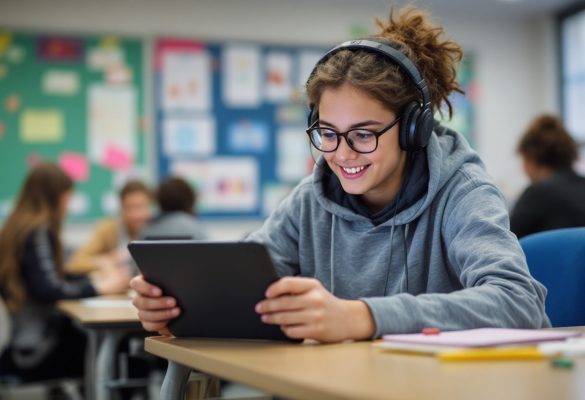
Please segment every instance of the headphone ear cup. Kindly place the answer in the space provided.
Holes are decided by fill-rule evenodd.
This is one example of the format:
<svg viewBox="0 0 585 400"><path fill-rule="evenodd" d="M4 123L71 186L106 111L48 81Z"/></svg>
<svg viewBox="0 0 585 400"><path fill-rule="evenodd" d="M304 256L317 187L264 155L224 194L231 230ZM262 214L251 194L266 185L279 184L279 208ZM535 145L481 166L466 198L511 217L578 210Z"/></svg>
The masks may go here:
<svg viewBox="0 0 585 400"><path fill-rule="evenodd" d="M413 141L412 135L413 137L416 127L416 118L419 112L420 108L419 104L415 102L410 102L405 108L402 114L402 119L400 123L399 136L399 144L401 149L405 151L412 151Z"/></svg>
<svg viewBox="0 0 585 400"><path fill-rule="evenodd" d="M425 108L421 110L420 116L418 114L416 125L416 130L414 139L416 140L415 145L417 149L422 149L426 147L430 138L433 128L434 124L434 120L432 112L429 108Z"/></svg>
<svg viewBox="0 0 585 400"><path fill-rule="evenodd" d="M403 113L402 120L400 127L399 141L401 149L408 152L414 152L426 147L433 128L433 117L430 108L421 108L420 104L416 102L411 102L406 107Z"/></svg>

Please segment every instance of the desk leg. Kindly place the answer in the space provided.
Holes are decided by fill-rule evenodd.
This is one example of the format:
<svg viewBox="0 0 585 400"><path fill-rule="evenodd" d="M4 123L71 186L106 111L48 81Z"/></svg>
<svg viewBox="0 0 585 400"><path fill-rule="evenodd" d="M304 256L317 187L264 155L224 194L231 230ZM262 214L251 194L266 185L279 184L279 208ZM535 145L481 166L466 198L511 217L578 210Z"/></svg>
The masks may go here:
<svg viewBox="0 0 585 400"><path fill-rule="evenodd" d="M86 330L88 337L88 341L86 350L85 365L85 375L84 379L85 387L85 396L86 400L95 400L95 389L96 385L95 378L95 367L97 351L99 339L99 332L92 330Z"/></svg>
<svg viewBox="0 0 585 400"><path fill-rule="evenodd" d="M109 330L105 332L104 337L100 346L96 364L94 400L109 400L116 397L111 396L112 392L108 385L115 378L116 360L117 349L119 342L126 332L124 331Z"/></svg>
<svg viewBox="0 0 585 400"><path fill-rule="evenodd" d="M175 362L169 361L167 371L165 375L161 389L160 400L172 400L183 399L185 398L186 386L190 375L191 369Z"/></svg>

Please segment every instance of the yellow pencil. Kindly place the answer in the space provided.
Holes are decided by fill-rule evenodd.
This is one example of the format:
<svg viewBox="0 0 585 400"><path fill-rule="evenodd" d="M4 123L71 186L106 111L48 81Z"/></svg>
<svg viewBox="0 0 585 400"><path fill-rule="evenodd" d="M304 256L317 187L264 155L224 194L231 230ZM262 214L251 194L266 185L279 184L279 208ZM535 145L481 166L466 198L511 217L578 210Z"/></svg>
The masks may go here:
<svg viewBox="0 0 585 400"><path fill-rule="evenodd" d="M453 350L441 352L437 354L439 359L443 361L486 361L495 360L540 360L548 358L535 347L506 347L504 348L481 348L475 349Z"/></svg>

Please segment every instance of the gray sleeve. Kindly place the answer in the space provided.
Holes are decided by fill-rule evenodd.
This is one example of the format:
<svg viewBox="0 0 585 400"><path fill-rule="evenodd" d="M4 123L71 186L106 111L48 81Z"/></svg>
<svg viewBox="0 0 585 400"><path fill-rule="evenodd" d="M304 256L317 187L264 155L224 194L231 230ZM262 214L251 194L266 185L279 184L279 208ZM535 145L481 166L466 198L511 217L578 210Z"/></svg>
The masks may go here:
<svg viewBox="0 0 585 400"><path fill-rule="evenodd" d="M286 198L281 203L271 214L259 230L250 234L243 240L262 243L266 246L268 250L279 276L285 276L298 275L299 271L299 220L298 203L295 199L299 191L295 190Z"/></svg>
<svg viewBox="0 0 585 400"><path fill-rule="evenodd" d="M443 250L446 255L451 272L458 277L463 289L449 293L431 293L415 296L408 294L399 294L391 297L363 299L369 306L377 326L376 336L388 333L420 332L424 327L437 327L443 330L452 330L484 327L539 328L551 326L544 310L545 288L530 276L523 252L514 234L510 232L508 215L504 202L496 188L491 185L482 185L450 201L446 207L441 229ZM431 269L445 267L442 265L431 265ZM431 263L436 261L431 256Z"/></svg>

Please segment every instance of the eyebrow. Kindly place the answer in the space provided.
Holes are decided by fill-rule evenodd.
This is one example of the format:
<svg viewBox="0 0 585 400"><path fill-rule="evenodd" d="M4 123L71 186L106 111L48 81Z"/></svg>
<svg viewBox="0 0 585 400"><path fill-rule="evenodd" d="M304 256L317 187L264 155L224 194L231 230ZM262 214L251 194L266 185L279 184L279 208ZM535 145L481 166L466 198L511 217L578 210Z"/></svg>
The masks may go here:
<svg viewBox="0 0 585 400"><path fill-rule="evenodd" d="M362 121L351 125L349 128L352 129L368 126L375 125L382 125L382 122L373 120L365 120L367 121ZM324 120L320 119L319 121L319 125L324 125L333 128L337 129L337 127L333 124Z"/></svg>

